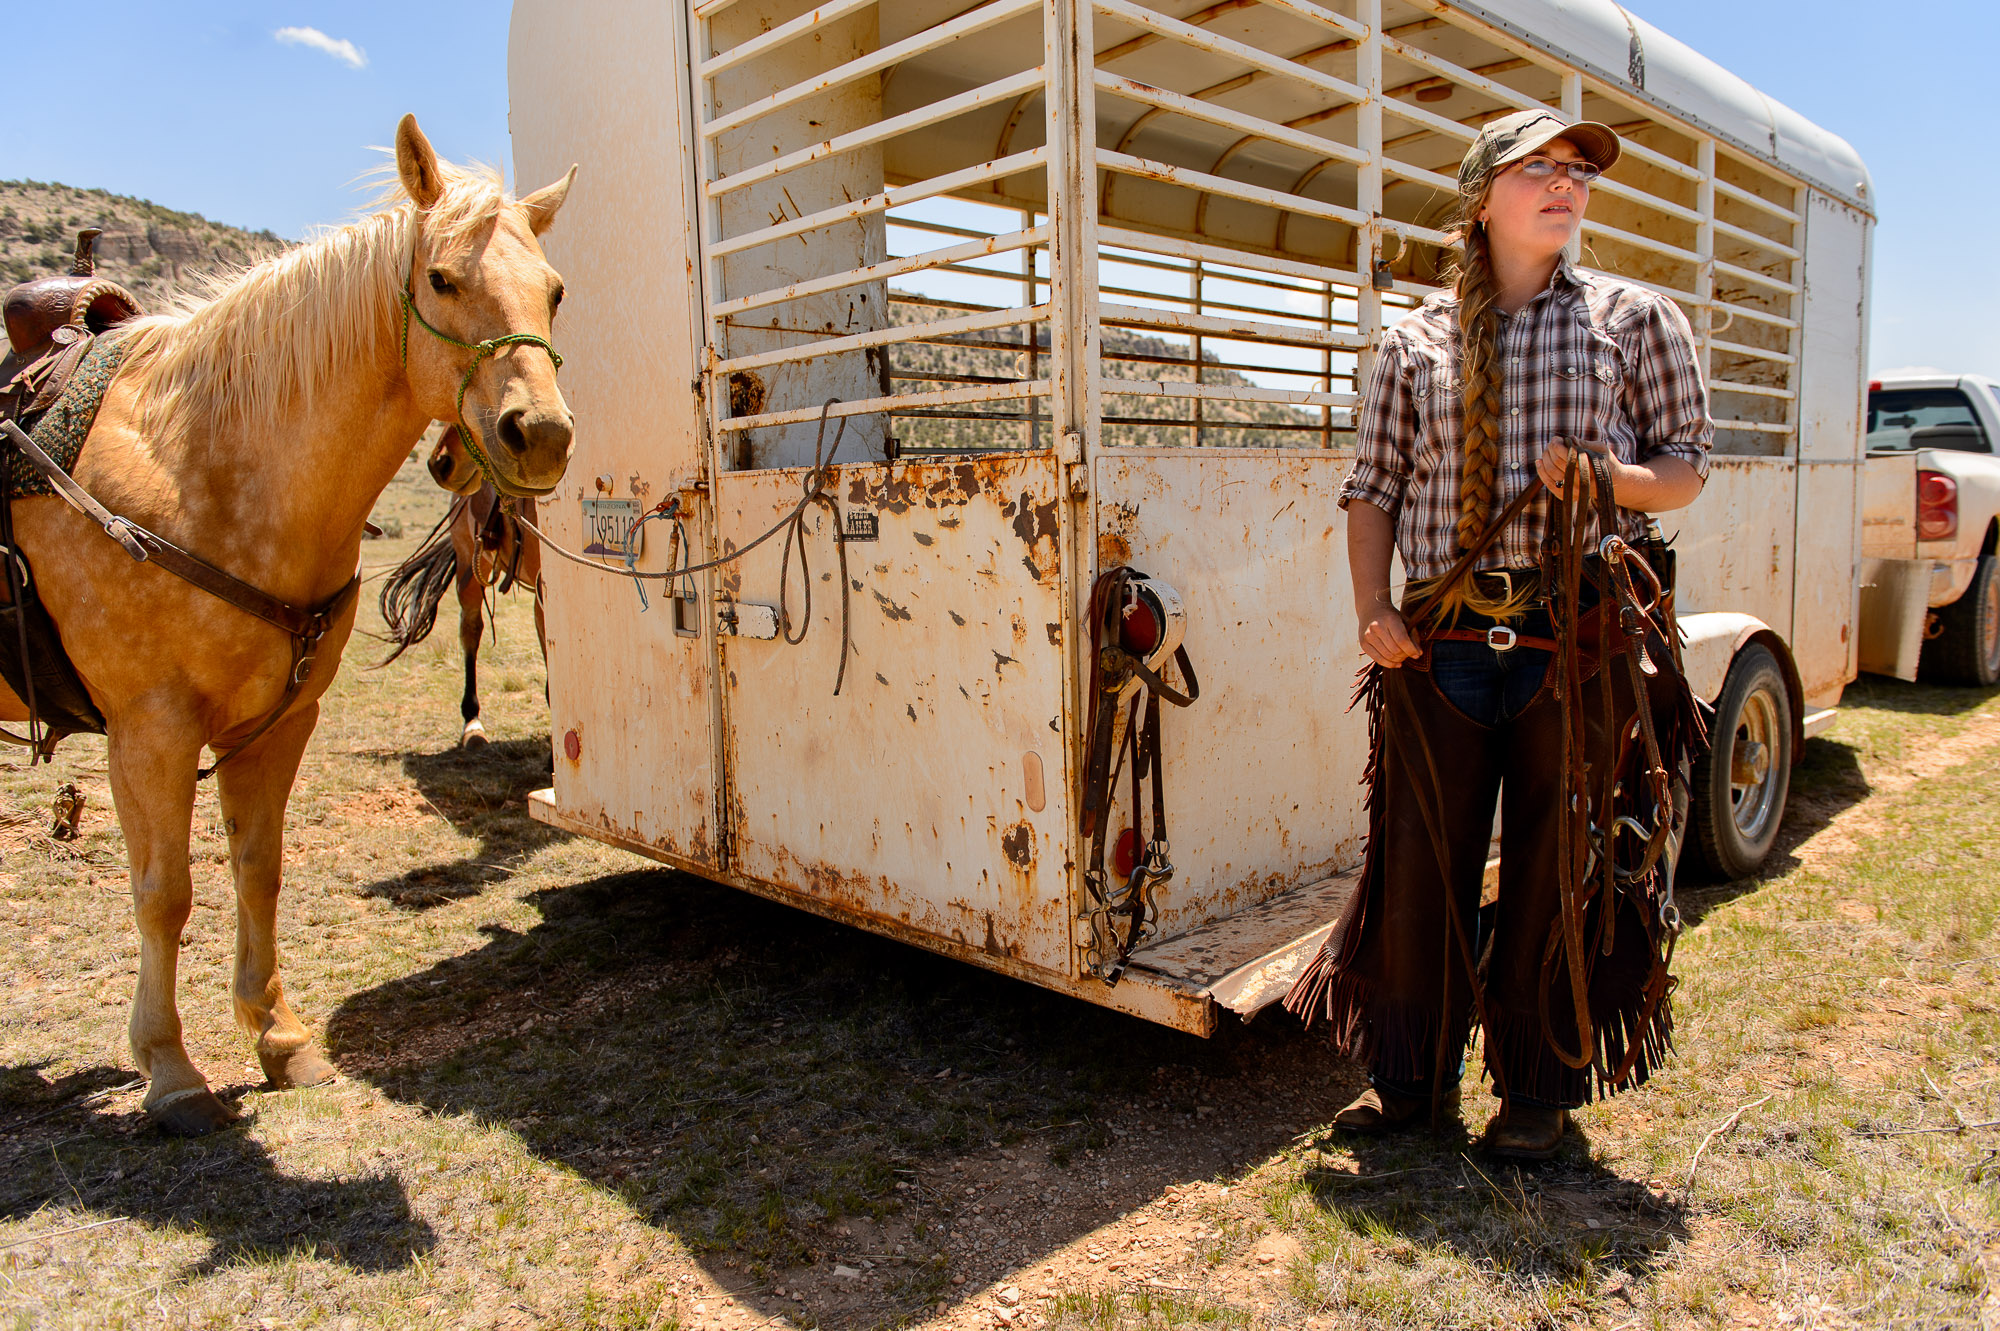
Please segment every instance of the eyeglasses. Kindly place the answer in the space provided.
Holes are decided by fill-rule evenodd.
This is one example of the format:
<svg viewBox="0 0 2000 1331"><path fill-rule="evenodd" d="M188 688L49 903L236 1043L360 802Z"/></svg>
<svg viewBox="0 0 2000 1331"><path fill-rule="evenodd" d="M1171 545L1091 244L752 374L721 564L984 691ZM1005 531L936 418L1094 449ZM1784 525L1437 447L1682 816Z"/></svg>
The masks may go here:
<svg viewBox="0 0 2000 1331"><path fill-rule="evenodd" d="M1598 180L1603 173L1598 166L1585 161L1560 162L1551 158L1535 156L1524 158L1516 164L1522 175L1532 179L1546 179L1555 175L1558 170L1565 170L1571 180L1588 186Z"/></svg>

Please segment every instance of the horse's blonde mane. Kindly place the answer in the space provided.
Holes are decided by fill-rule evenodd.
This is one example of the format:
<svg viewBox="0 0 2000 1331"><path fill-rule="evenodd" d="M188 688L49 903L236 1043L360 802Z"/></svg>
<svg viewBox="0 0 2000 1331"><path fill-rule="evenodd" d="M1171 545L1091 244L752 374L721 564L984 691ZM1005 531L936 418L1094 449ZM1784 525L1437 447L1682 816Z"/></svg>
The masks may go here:
<svg viewBox="0 0 2000 1331"><path fill-rule="evenodd" d="M378 357L397 336L398 294L409 280L418 211L398 182L389 184L374 210L353 223L328 232L251 267L203 276L167 310L128 325L126 368L146 376L141 428L148 435L276 420L288 409L310 410L322 391ZM509 202L498 171L485 167L460 168L440 163L444 192L423 217L434 253L460 249Z"/></svg>

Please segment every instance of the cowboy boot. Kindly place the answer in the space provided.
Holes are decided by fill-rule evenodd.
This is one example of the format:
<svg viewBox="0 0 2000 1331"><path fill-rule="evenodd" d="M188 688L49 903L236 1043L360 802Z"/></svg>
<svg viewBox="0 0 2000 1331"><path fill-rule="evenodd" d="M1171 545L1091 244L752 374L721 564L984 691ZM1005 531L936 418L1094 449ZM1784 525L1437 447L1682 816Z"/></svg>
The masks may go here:
<svg viewBox="0 0 2000 1331"><path fill-rule="evenodd" d="M1554 1156L1559 1148L1569 1123L1569 1111L1562 1107L1506 1103L1489 1123L1480 1144L1486 1153L1505 1159L1545 1160Z"/></svg>

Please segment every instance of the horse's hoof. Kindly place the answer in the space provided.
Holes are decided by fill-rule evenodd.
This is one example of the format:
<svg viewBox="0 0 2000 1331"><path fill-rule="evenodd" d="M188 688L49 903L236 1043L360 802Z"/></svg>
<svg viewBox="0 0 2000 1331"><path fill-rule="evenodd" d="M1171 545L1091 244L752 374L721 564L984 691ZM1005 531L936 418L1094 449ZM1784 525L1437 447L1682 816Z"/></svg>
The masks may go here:
<svg viewBox="0 0 2000 1331"><path fill-rule="evenodd" d="M334 1080L338 1074L335 1067L307 1045L289 1052L273 1054L259 1053L259 1059L267 1079L273 1089L283 1090L320 1085Z"/></svg>
<svg viewBox="0 0 2000 1331"><path fill-rule="evenodd" d="M488 744L488 739L483 727L475 720L467 725L462 735L460 743L461 748L472 749L483 747Z"/></svg>
<svg viewBox="0 0 2000 1331"><path fill-rule="evenodd" d="M146 1111L164 1134L179 1137L198 1137L228 1128L241 1120L239 1114L204 1086L173 1094L156 1104L146 1106Z"/></svg>

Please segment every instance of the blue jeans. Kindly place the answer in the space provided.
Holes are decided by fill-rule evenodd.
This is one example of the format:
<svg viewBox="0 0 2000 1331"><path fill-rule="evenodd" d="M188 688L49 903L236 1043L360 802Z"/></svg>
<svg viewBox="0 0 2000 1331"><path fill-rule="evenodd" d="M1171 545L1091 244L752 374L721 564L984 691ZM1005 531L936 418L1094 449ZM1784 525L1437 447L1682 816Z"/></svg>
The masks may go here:
<svg viewBox="0 0 2000 1331"><path fill-rule="evenodd" d="M1439 692L1464 716L1486 727L1496 726L1519 715L1540 691L1552 653L1523 646L1502 652L1477 642L1438 641L1431 643L1431 676Z"/></svg>

